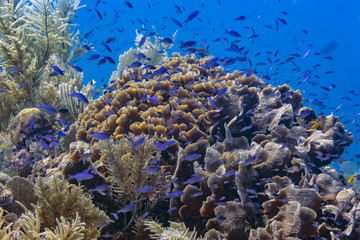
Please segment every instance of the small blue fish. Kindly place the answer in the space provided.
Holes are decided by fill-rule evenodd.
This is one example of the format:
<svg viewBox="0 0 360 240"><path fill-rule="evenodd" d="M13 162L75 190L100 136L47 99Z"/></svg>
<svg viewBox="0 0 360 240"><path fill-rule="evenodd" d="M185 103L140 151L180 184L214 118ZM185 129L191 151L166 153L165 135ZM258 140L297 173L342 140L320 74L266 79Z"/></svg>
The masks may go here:
<svg viewBox="0 0 360 240"><path fill-rule="evenodd" d="M227 90L227 87L225 87L221 89L217 94L215 100L219 99L219 98L225 94Z"/></svg>
<svg viewBox="0 0 360 240"><path fill-rule="evenodd" d="M197 11L192 12L187 18L184 22L184 24L186 24L196 18L199 14L199 10L195 10Z"/></svg>
<svg viewBox="0 0 360 240"><path fill-rule="evenodd" d="M217 108L216 104L215 103L211 97L208 97L208 100L211 106L215 108Z"/></svg>
<svg viewBox="0 0 360 240"><path fill-rule="evenodd" d="M102 184L95 187L95 188L90 191L93 192L97 192L101 194L102 195L107 195L104 193L108 188L109 190L110 186L106 184Z"/></svg>
<svg viewBox="0 0 360 240"><path fill-rule="evenodd" d="M6 92L8 90L6 89L0 89L0 94L2 92Z"/></svg>
<svg viewBox="0 0 360 240"><path fill-rule="evenodd" d="M111 64L115 64L115 62L111 57L107 56L105 56L104 59Z"/></svg>
<svg viewBox="0 0 360 240"><path fill-rule="evenodd" d="M149 98L148 97L148 101L153 103L160 104L160 103L155 95L153 96Z"/></svg>
<svg viewBox="0 0 360 240"><path fill-rule="evenodd" d="M251 156L240 165L241 167L249 165L257 158L258 154L253 154L255 155Z"/></svg>
<svg viewBox="0 0 360 240"><path fill-rule="evenodd" d="M86 170L80 173L78 173L74 175L70 175L68 176L72 179L76 179L78 183L79 182L86 180L92 179L94 176L92 174L88 173L88 170L90 169L86 169Z"/></svg>
<svg viewBox="0 0 360 240"><path fill-rule="evenodd" d="M21 83L18 87L19 90L23 88L25 85L25 83Z"/></svg>
<svg viewBox="0 0 360 240"><path fill-rule="evenodd" d="M65 120L60 118L56 119L65 125L71 125Z"/></svg>
<svg viewBox="0 0 360 240"><path fill-rule="evenodd" d="M142 137L136 141L133 145L131 149L131 151L135 150L136 149L144 143L145 139L145 137Z"/></svg>
<svg viewBox="0 0 360 240"><path fill-rule="evenodd" d="M170 140L172 141L168 141L164 143L157 142L153 143L157 146L157 150L159 151L163 151L167 149L169 147L175 144L177 142L174 140Z"/></svg>
<svg viewBox="0 0 360 240"><path fill-rule="evenodd" d="M160 76L168 71L168 69L163 66L162 66L157 70L155 70L152 74L152 76Z"/></svg>
<svg viewBox="0 0 360 240"><path fill-rule="evenodd" d="M43 148L49 151L53 150L52 149L49 145L43 142L39 141L37 143Z"/></svg>
<svg viewBox="0 0 360 240"><path fill-rule="evenodd" d="M125 213L131 211L136 208L136 205L130 204L128 205L127 205L120 209L117 213L117 214L121 213Z"/></svg>
<svg viewBox="0 0 360 240"><path fill-rule="evenodd" d="M135 68L133 69L138 68L142 66L142 63L138 61L134 62L132 64L128 65L128 68Z"/></svg>
<svg viewBox="0 0 360 240"><path fill-rule="evenodd" d="M99 140L105 140L110 139L110 136L108 134L102 133L94 133L96 134L92 134L89 136Z"/></svg>
<svg viewBox="0 0 360 240"><path fill-rule="evenodd" d="M286 142L279 148L280 150L286 148L289 144L290 143Z"/></svg>
<svg viewBox="0 0 360 240"><path fill-rule="evenodd" d="M147 36L145 35L140 39L139 43L139 47L140 47L145 43Z"/></svg>
<svg viewBox="0 0 360 240"><path fill-rule="evenodd" d="M64 72L58 67L51 64L49 64L52 69L57 73L60 75L64 75Z"/></svg>
<svg viewBox="0 0 360 240"><path fill-rule="evenodd" d="M203 179L203 176L195 176L191 178L184 182L182 183L185 184L193 184L197 182L198 182Z"/></svg>
<svg viewBox="0 0 360 240"><path fill-rule="evenodd" d="M170 18L173 22L173 23L179 27L182 27L182 24L177 20L172 17Z"/></svg>
<svg viewBox="0 0 360 240"><path fill-rule="evenodd" d="M59 149L59 146L57 142L51 142L52 145L58 149Z"/></svg>
<svg viewBox="0 0 360 240"><path fill-rule="evenodd" d="M225 177L233 175L238 171L236 170L230 170L226 172L221 176L223 176Z"/></svg>
<svg viewBox="0 0 360 240"><path fill-rule="evenodd" d="M136 192L145 193L147 193L155 191L155 188L153 187L142 187L144 188L140 188L136 190Z"/></svg>
<svg viewBox="0 0 360 240"><path fill-rule="evenodd" d="M156 165L151 165L153 166L150 166L146 169L142 171L145 173L147 173L151 175L160 171L161 171L161 167Z"/></svg>
<svg viewBox="0 0 360 240"><path fill-rule="evenodd" d="M185 161L193 161L201 157L201 154L191 154L187 156L182 160Z"/></svg>
<svg viewBox="0 0 360 240"><path fill-rule="evenodd" d="M309 109L305 109L304 111L300 111L302 112L297 116L300 118L304 118L308 116L312 111Z"/></svg>
<svg viewBox="0 0 360 240"><path fill-rule="evenodd" d="M39 105L39 107L48 112L57 112L57 111L54 107L47 105Z"/></svg>
<svg viewBox="0 0 360 240"><path fill-rule="evenodd" d="M71 65L72 68L78 72L83 72L82 68L80 68L80 67L75 65Z"/></svg>
<svg viewBox="0 0 360 240"><path fill-rule="evenodd" d="M89 104L89 102L87 98L82 94L80 92L72 91L69 95L69 96L77 98L78 100L86 104Z"/></svg>
<svg viewBox="0 0 360 240"><path fill-rule="evenodd" d="M173 192L172 192L165 196L164 198L168 198L170 199L174 198L178 198L182 196L184 193L183 191L175 191Z"/></svg>
<svg viewBox="0 0 360 240"><path fill-rule="evenodd" d="M7 71L17 71L21 70L17 67L11 67L13 68L8 68Z"/></svg>

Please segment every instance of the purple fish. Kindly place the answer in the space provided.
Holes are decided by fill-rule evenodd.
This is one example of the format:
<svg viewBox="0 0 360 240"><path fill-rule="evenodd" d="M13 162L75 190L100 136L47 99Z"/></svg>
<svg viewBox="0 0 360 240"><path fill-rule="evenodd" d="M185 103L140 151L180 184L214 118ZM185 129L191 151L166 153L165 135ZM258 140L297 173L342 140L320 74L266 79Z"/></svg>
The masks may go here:
<svg viewBox="0 0 360 240"><path fill-rule="evenodd" d="M145 137L142 137L136 141L133 145L131 149L131 151L135 150L136 149L144 143L145 139Z"/></svg>
<svg viewBox="0 0 360 240"><path fill-rule="evenodd" d="M106 63L106 60L104 59L100 59L97 65L98 67Z"/></svg>
<svg viewBox="0 0 360 240"><path fill-rule="evenodd" d="M96 134L92 134L89 136L99 140L103 140L110 139L110 136L104 133L94 133Z"/></svg>
<svg viewBox="0 0 360 240"><path fill-rule="evenodd" d="M69 95L69 96L77 98L78 100L86 104L89 104L89 102L87 98L82 94L80 92L72 91Z"/></svg>
<svg viewBox="0 0 360 240"><path fill-rule="evenodd" d="M90 56L91 57L86 60L90 61L95 60L99 58L101 56L98 54L94 54Z"/></svg>
<svg viewBox="0 0 360 240"><path fill-rule="evenodd" d="M76 179L79 182L86 180L88 180L93 178L93 175L89 173L88 174L88 169L84 171L85 172L78 173L74 175L70 175L68 176L72 179Z"/></svg>
<svg viewBox="0 0 360 240"><path fill-rule="evenodd" d="M51 64L50 63L50 67L57 73L61 75L64 75L63 71L58 67Z"/></svg>

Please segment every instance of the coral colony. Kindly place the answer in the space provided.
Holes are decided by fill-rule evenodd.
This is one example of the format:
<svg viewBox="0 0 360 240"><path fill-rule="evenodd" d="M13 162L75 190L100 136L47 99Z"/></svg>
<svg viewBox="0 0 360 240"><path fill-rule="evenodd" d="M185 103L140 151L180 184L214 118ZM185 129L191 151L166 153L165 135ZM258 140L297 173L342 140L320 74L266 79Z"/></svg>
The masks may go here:
<svg viewBox="0 0 360 240"><path fill-rule="evenodd" d="M80 1L64 0L55 2L44 0L30 0L30 4L12 0L1 1L0 34L0 56L3 70L0 85L6 92L1 103L1 190L0 239L229 239L359 239L359 198L355 190L348 186L344 178L327 165L333 161L340 161L345 148L352 143L353 138L334 115L318 116L312 108L304 106L301 93L286 85L274 87L249 72L237 71L228 72L220 65L218 57L173 54L169 57L165 51L170 48L175 35L169 40L156 35L152 37L137 34L137 48L129 50L120 56L118 67L101 93L95 92L93 85L82 86L82 69L76 66L76 60L85 53L71 23ZM199 12L193 12L185 22L191 21ZM28 36L21 35L24 28L29 32ZM51 20L44 18L46 14L54 16Z"/></svg>

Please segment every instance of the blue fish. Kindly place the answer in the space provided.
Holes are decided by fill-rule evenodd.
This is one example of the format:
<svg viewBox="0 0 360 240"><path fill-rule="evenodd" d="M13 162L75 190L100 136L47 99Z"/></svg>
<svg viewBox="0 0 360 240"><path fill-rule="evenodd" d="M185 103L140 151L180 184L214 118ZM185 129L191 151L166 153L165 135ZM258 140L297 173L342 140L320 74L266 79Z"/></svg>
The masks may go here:
<svg viewBox="0 0 360 240"><path fill-rule="evenodd" d="M198 182L204 178L203 176L195 176L191 178L184 182L182 183L185 184L193 184L197 182Z"/></svg>
<svg viewBox="0 0 360 240"><path fill-rule="evenodd" d="M175 25L179 26L177 27L182 27L182 24L177 20L172 17L171 18L171 19Z"/></svg>
<svg viewBox="0 0 360 240"><path fill-rule="evenodd" d="M136 190L136 192L145 193L147 193L155 191L155 188L153 187L142 187L144 188L140 188Z"/></svg>
<svg viewBox="0 0 360 240"><path fill-rule="evenodd" d="M110 136L108 134L102 133L94 133L96 134L92 134L89 136L99 140L105 140L110 139Z"/></svg>
<svg viewBox="0 0 360 240"><path fill-rule="evenodd" d="M130 205L127 205L120 209L117 213L117 214L121 213L125 213L131 211L136 208L136 205L132 204L128 204Z"/></svg>
<svg viewBox="0 0 360 240"><path fill-rule="evenodd" d="M157 150L159 151L163 151L167 149L169 147L175 144L177 142L174 140L170 140L172 141L168 141L164 143L157 142L153 143L157 146Z"/></svg>
<svg viewBox="0 0 360 240"><path fill-rule="evenodd" d="M183 191L175 191L173 192L172 192L166 195L164 198L168 198L171 199L173 198L177 198L181 197L184 193Z"/></svg>
<svg viewBox="0 0 360 240"><path fill-rule="evenodd" d="M153 103L160 104L160 103L155 95L153 96L149 98L148 97L148 101Z"/></svg>
<svg viewBox="0 0 360 240"><path fill-rule="evenodd" d="M49 151L53 150L52 149L49 145L43 142L39 141L37 143L43 148Z"/></svg>
<svg viewBox="0 0 360 240"><path fill-rule="evenodd" d="M187 156L182 160L185 161L193 161L201 157L201 154L191 154Z"/></svg>
<svg viewBox="0 0 360 240"><path fill-rule="evenodd" d="M82 68L80 68L80 67L75 65L71 65L72 68L78 72L83 72Z"/></svg>
<svg viewBox="0 0 360 240"><path fill-rule="evenodd" d="M84 103L89 104L89 102L87 98L82 94L78 92L74 91L72 91L69 95L69 96L77 98L78 100Z"/></svg>
<svg viewBox="0 0 360 240"><path fill-rule="evenodd" d="M83 181L84 180L88 180L93 178L94 176L92 174L88 173L89 169L88 169L84 170L84 171L73 175L69 175L69 176L71 179L75 179L79 182Z"/></svg>
<svg viewBox="0 0 360 240"><path fill-rule="evenodd" d="M187 18L184 22L184 24L186 24L196 18L199 14L199 10L195 10L197 11L192 12Z"/></svg>
<svg viewBox="0 0 360 240"><path fill-rule="evenodd" d="M61 75L64 75L64 72L58 67L51 64L50 63L50 67L57 73Z"/></svg>
<svg viewBox="0 0 360 240"><path fill-rule="evenodd" d="M163 66L160 67L160 68L152 73L152 76L160 76L168 71L168 69Z"/></svg>
<svg viewBox="0 0 360 240"><path fill-rule="evenodd" d="M142 137L136 141L133 145L131 149L131 151L135 150L136 149L144 143L145 139L145 137Z"/></svg>
<svg viewBox="0 0 360 240"><path fill-rule="evenodd" d="M39 107L48 112L57 112L57 111L54 107L47 105L39 105Z"/></svg>
<svg viewBox="0 0 360 240"><path fill-rule="evenodd" d="M93 192L97 192L101 194L101 195L105 195L104 191L105 192L108 188L109 190L110 186L106 184L102 184L95 187L95 188L90 191Z"/></svg>
<svg viewBox="0 0 360 240"><path fill-rule="evenodd" d="M145 173L147 173L151 175L160 171L161 171L161 167L156 165L151 165L153 166L150 166L146 169L142 171Z"/></svg>

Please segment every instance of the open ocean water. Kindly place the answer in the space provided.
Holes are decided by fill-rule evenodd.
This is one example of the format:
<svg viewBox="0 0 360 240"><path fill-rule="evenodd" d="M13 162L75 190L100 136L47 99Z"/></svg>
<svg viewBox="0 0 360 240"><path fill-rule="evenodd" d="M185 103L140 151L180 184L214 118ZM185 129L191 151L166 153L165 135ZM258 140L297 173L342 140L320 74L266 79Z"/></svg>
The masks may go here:
<svg viewBox="0 0 360 240"><path fill-rule="evenodd" d="M152 34L156 28L156 33L165 38L169 38L177 31L174 46L167 53L178 52L183 55L191 53L193 49L181 48L183 42L196 41L194 48L205 48L208 55L219 57L224 60L225 69L248 69L255 70L257 76L274 85L288 84L294 89L300 89L304 98L304 105L313 107L317 114L333 114L340 117L340 122L354 134L354 142L341 157L359 164L360 156L359 148L360 130L360 82L359 75L360 1L352 0L343 1L333 0L254 0L247 1L213 0L174 1L153 0L84 0L80 3L87 6L79 10L74 22L78 24L82 36L86 38L89 44L94 47L94 52L87 53L77 65L84 69L85 83L95 79L98 87L108 84L111 74L116 68L119 55L135 45L136 30L144 34ZM115 60L115 65L108 63L98 66L98 61L87 61L91 54L99 54L103 57L109 56ZM111 51L103 46L110 37L116 39L107 45ZM186 24L186 20L192 14L197 16Z"/></svg>

